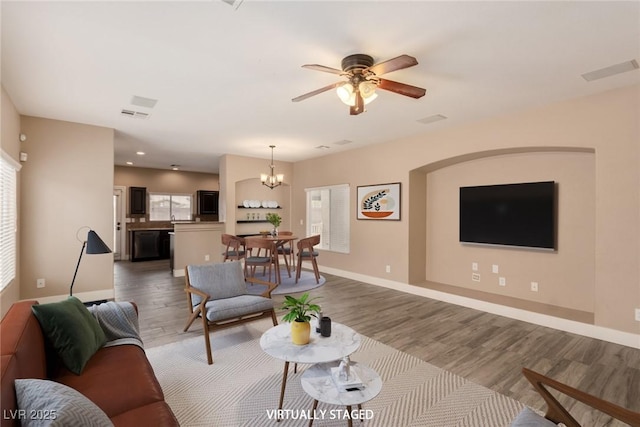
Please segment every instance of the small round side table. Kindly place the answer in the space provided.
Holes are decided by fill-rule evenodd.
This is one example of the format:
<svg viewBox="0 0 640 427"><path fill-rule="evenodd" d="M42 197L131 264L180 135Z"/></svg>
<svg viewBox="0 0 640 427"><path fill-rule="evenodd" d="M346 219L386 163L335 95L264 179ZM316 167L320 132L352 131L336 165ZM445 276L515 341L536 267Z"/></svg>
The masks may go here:
<svg viewBox="0 0 640 427"><path fill-rule="evenodd" d="M360 379L365 386L363 390L343 391L338 390L331 376L331 368L338 366L340 361L334 361L332 362L315 364L306 370L301 377L301 384L305 392L311 396L314 400L312 411L316 410L319 402L343 406L346 406L348 413L352 414L352 406L357 405L359 410L362 410L362 404L372 399L378 395L382 387L382 381L377 372L365 365L354 362L351 363L351 369L357 370ZM348 418L348 426L352 427L352 420L350 416ZM309 427L313 425L313 418L310 418Z"/></svg>

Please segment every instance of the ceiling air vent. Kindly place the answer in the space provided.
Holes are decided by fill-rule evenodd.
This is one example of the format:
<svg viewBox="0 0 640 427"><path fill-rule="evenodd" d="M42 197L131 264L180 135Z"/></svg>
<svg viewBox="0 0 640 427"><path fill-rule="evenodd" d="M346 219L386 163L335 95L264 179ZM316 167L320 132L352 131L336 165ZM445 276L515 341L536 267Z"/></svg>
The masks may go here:
<svg viewBox="0 0 640 427"><path fill-rule="evenodd" d="M640 68L638 63L635 59L632 60L613 65L600 69L589 72L581 75L588 82L608 77L625 72L634 70Z"/></svg>
<svg viewBox="0 0 640 427"><path fill-rule="evenodd" d="M245 0L221 0L225 3L231 6L235 9L237 10L243 2Z"/></svg>
<svg viewBox="0 0 640 427"><path fill-rule="evenodd" d="M344 139L346 140L341 140L334 143L336 145L342 146L343 145L351 144L353 141Z"/></svg>
<svg viewBox="0 0 640 427"><path fill-rule="evenodd" d="M137 106L148 108L154 108L158 100L134 95L131 100L131 104Z"/></svg>
<svg viewBox="0 0 640 427"><path fill-rule="evenodd" d="M149 114L144 112L135 111L126 109L122 109L121 114L124 116L141 119L147 119L149 116Z"/></svg>
<svg viewBox="0 0 640 427"><path fill-rule="evenodd" d="M442 120L447 119L447 117L439 114L434 115L430 116L417 120L417 122L424 124L428 124Z"/></svg>

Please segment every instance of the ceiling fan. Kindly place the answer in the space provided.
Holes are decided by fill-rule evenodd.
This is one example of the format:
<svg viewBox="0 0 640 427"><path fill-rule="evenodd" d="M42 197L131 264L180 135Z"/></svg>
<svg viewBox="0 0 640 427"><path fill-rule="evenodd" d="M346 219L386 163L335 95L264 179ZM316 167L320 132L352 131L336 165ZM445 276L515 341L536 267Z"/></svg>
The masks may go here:
<svg viewBox="0 0 640 427"><path fill-rule="evenodd" d="M347 81L338 82L305 94L292 99L293 102L298 102L332 89L336 88L338 95L343 102L350 106L350 115L358 115L365 111L364 106L377 97L376 88L386 90L417 99L425 95L426 90L422 88L378 77L383 74L411 67L418 64L417 60L413 57L405 54L389 60L375 64L371 56L364 54L354 54L346 57L341 62L342 70L316 64L306 64L301 67L339 75L346 77Z"/></svg>

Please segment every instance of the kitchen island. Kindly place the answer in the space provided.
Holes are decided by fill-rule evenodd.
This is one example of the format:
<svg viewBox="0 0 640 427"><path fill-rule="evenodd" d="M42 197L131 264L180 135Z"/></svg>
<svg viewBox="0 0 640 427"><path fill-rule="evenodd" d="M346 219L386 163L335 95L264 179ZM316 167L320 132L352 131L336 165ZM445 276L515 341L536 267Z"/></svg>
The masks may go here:
<svg viewBox="0 0 640 427"><path fill-rule="evenodd" d="M204 222L180 221L173 223L174 230L171 236L172 257L171 261L172 269L172 273L174 277L181 277L185 275L185 269L187 265L197 264L214 263L222 262L222 254L221 237L224 231L224 223L216 222Z"/></svg>

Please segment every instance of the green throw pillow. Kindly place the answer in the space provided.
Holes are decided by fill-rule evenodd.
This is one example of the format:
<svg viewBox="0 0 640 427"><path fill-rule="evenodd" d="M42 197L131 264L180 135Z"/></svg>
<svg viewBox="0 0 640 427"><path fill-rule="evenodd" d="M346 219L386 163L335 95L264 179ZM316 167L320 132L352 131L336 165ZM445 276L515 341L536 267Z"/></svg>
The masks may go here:
<svg viewBox="0 0 640 427"><path fill-rule="evenodd" d="M106 341L105 335L97 321L79 299L70 296L68 299L60 302L37 305L32 305L32 311L38 320L45 335L51 343L66 367L72 372L79 376L88 361L98 349L102 347Z"/></svg>

